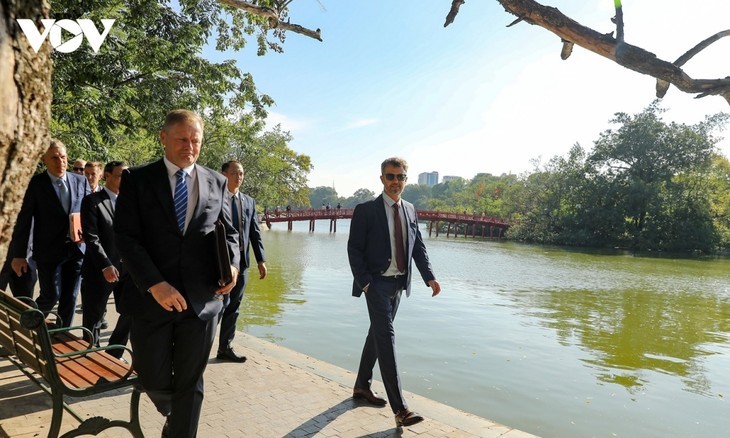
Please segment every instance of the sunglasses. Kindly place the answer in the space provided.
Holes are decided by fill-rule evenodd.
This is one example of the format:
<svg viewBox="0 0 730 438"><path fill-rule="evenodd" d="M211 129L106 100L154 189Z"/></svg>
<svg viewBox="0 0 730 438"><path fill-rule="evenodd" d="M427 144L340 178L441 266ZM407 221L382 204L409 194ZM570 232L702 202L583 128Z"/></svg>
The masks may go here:
<svg viewBox="0 0 730 438"><path fill-rule="evenodd" d="M384 175L387 181L392 181L397 178L398 181L404 181L408 178L406 174L397 174L387 173Z"/></svg>
<svg viewBox="0 0 730 438"><path fill-rule="evenodd" d="M76 172L83 172L84 170L84 168L82 167L73 167L73 170Z"/></svg>

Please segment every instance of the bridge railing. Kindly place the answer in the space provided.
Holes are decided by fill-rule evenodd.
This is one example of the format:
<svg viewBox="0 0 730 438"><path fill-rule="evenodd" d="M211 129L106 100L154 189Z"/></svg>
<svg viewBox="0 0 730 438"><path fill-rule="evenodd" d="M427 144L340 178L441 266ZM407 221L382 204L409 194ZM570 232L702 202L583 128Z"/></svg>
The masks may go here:
<svg viewBox="0 0 730 438"><path fill-rule="evenodd" d="M305 220L328 219L351 218L353 213L354 209L331 208L329 209L312 209L288 210L265 210L263 218L271 222L279 222L291 220Z"/></svg>
<svg viewBox="0 0 730 438"><path fill-rule="evenodd" d="M447 221L472 222L496 225L501 225L506 227L510 226L501 219L496 217L479 214L458 213L426 210L418 210L418 216L420 220L439 221Z"/></svg>

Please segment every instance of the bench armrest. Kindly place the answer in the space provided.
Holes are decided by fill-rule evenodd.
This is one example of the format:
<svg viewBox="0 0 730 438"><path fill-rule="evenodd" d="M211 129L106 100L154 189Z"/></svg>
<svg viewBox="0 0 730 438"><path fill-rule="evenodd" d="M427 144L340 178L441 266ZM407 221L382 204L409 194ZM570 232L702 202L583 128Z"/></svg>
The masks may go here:
<svg viewBox="0 0 730 438"><path fill-rule="evenodd" d="M90 330L85 327L81 326L71 326L67 327L49 328L48 331L49 335L53 336L51 335L58 333L67 333L73 330L78 330L82 331L81 340L93 339L93 335Z"/></svg>

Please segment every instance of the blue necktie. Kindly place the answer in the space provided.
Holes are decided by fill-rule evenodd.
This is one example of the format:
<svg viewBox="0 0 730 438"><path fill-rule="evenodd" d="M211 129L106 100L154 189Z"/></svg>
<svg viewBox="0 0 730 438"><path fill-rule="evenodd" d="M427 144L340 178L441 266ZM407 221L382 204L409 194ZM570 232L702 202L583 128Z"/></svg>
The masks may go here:
<svg viewBox="0 0 730 438"><path fill-rule="evenodd" d="M57 183L59 188L59 192L60 200L65 211L68 214L70 210L70 202L71 204L70 194L68 188L62 178L58 178Z"/></svg>
<svg viewBox="0 0 730 438"><path fill-rule="evenodd" d="M174 203L177 222L181 233L184 233L188 201L188 191L185 177L188 175L181 169L176 172L177 179L174 196Z"/></svg>
<svg viewBox="0 0 730 438"><path fill-rule="evenodd" d="M240 231L240 223L236 195L234 195L231 199L232 222L233 226L236 230L236 231Z"/></svg>

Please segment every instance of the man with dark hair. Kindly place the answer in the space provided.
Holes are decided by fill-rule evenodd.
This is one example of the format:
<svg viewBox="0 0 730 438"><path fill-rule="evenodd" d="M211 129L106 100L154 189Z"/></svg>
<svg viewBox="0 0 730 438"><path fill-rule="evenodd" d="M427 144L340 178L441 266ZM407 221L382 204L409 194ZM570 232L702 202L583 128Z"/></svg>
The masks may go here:
<svg viewBox="0 0 730 438"><path fill-rule="evenodd" d="M81 205L81 219L83 236L86 244L86 251L82 268L81 293L83 302L82 325L92 333L92 345L99 346L100 331L109 296L120 277L121 260L116 247L114 237L113 223L116 200L118 195L122 172L127 168L122 161L112 161L106 165L104 172L106 184L100 191L92 193L84 198Z"/></svg>
<svg viewBox="0 0 730 438"><path fill-rule="evenodd" d="M159 137L164 147L164 158L124 173L116 206L114 225L116 244L123 261L125 273L120 285L125 309L133 318L130 338L134 352L133 366L139 376L140 383L160 413L167 417L162 436L181 438L196 437L204 393L203 375L216 332L218 317L223 307L223 296L232 289L238 276L239 257L238 236L231 222L230 203L226 193L226 179L216 171L196 164L202 147L204 123L200 116L189 110L175 110L168 113ZM233 281L223 285L219 284L221 277L218 267L215 228L218 220L224 225Z"/></svg>
<svg viewBox="0 0 730 438"><path fill-rule="evenodd" d="M99 191L102 189L100 183L102 176L102 163L93 161L85 163L83 174L89 182L91 188L91 192L94 193Z"/></svg>
<svg viewBox="0 0 730 438"><path fill-rule="evenodd" d="M230 200L233 225L239 233L239 246L241 253L241 260L238 280L225 301L224 310L221 314L219 346L216 359L241 363L246 361L246 357L235 352L232 347L239 310L247 284L249 261L249 246L252 246L257 263L260 279L264 278L267 272L264 249L256 211L256 204L253 198L239 191L244 179L244 169L239 161L228 161L222 165L221 171L227 179L228 191L227 195Z"/></svg>
<svg viewBox="0 0 730 438"><path fill-rule="evenodd" d="M371 390L374 364L378 362L385 389L398 427L412 425L423 421L423 417L409 409L403 397L395 355L395 336L393 323L403 290L410 296L413 261L423 280L432 290L432 296L439 294L441 288L434 275L418 226L416 211L413 205L400 197L407 179L407 162L401 158L388 158L382 163L380 180L384 188L382 194L375 199L356 206L351 223L347 249L350 266L354 277L352 295L358 297L365 293L370 322L370 326L363 350L353 392L353 398L365 400L373 405L384 406L387 402Z"/></svg>
<svg viewBox="0 0 730 438"><path fill-rule="evenodd" d="M70 235L69 213L79 213L82 199L90 192L88 181L81 175L67 172L68 160L65 144L57 140L52 140L42 159L48 170L32 177L26 191L13 234L12 257L11 267L18 277L29 271L27 250L32 228L33 256L37 266L40 295L36 302L41 311L49 313L58 302L58 314L62 326L67 327L72 324L76 304L78 285L83 255L80 244L73 241Z"/></svg>

